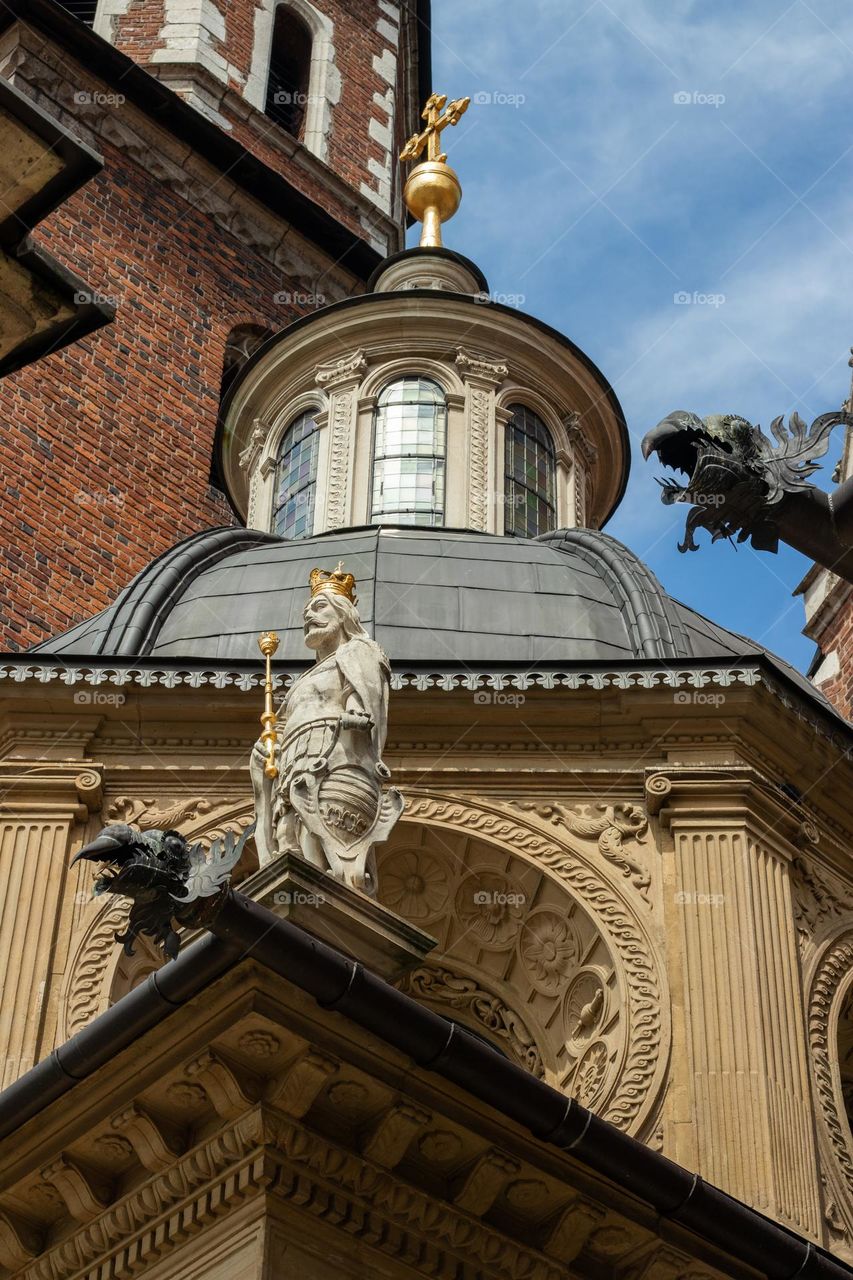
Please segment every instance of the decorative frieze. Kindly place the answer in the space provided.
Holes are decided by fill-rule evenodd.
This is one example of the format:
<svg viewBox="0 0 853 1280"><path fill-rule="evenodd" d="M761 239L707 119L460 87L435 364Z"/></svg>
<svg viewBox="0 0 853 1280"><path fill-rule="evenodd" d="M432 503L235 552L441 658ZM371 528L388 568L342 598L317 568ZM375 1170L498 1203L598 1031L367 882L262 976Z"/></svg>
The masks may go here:
<svg viewBox="0 0 853 1280"><path fill-rule="evenodd" d="M545 1074L540 1052L531 1033L520 1014L509 1007L501 997L484 989L475 979L464 977L444 967L424 966L407 974L400 988L420 1002L436 1005L446 1012L467 1014L489 1038L504 1046L510 1057L540 1078Z"/></svg>
<svg viewBox="0 0 853 1280"><path fill-rule="evenodd" d="M329 396L328 425L329 437L323 524L328 529L341 527L348 523L351 503L352 467L358 406L358 387L367 369L367 362L363 350L357 350L333 361L316 366L315 381Z"/></svg>
<svg viewBox="0 0 853 1280"><path fill-rule="evenodd" d="M625 848L625 841L644 842L648 828L648 819L642 810L628 803L609 804L587 804L572 808L558 804L546 804L537 801L521 803L520 808L533 811L551 823L583 838L596 840L599 852L622 872L648 901L651 878L647 868L633 859Z"/></svg>

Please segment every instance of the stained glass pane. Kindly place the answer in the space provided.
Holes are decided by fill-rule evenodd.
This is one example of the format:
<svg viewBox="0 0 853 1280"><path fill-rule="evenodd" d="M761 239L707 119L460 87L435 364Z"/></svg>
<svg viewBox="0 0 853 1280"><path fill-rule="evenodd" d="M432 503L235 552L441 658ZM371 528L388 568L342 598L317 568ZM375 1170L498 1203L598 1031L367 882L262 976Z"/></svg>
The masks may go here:
<svg viewBox="0 0 853 1280"><path fill-rule="evenodd" d="M443 524L446 438L446 406L443 389L433 381L415 376L407 376L385 387L378 398L375 422L372 485L371 520L422 525L438 525Z"/></svg>
<svg viewBox="0 0 853 1280"><path fill-rule="evenodd" d="M553 443L547 428L540 418L524 405L511 406L512 417L506 428L505 455L505 532L526 537L535 537L556 528L555 477L555 463Z"/></svg>
<svg viewBox="0 0 853 1280"><path fill-rule="evenodd" d="M313 519L319 434L312 409L300 415L285 432L279 451L276 476L273 530L279 536L290 538L310 536L313 531Z"/></svg>

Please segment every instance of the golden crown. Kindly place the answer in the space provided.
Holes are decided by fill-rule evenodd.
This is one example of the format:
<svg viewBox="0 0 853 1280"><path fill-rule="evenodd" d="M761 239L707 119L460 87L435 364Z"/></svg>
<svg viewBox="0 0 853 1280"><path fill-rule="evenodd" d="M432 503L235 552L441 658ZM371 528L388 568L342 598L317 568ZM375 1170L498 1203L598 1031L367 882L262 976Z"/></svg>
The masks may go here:
<svg viewBox="0 0 853 1280"><path fill-rule="evenodd" d="M352 574L343 572L343 562L339 561L337 568L331 572L318 568L312 569L309 578L310 591L312 598L323 590L346 597L351 603L356 604L356 598L354 594L355 579Z"/></svg>

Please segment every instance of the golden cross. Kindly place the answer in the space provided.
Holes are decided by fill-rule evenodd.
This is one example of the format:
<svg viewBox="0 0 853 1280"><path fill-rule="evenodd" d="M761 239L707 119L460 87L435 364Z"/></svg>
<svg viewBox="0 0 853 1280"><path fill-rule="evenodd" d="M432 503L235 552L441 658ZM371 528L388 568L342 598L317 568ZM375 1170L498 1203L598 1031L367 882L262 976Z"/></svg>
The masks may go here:
<svg viewBox="0 0 853 1280"><path fill-rule="evenodd" d="M426 146L428 162L447 163L447 154L439 154L439 148L441 133L447 126L456 124L467 109L471 99L467 97L451 101L442 116L448 98L443 94L431 94L421 114L423 119L427 122L426 128L420 133L415 134L409 139L400 155L401 160L417 160Z"/></svg>

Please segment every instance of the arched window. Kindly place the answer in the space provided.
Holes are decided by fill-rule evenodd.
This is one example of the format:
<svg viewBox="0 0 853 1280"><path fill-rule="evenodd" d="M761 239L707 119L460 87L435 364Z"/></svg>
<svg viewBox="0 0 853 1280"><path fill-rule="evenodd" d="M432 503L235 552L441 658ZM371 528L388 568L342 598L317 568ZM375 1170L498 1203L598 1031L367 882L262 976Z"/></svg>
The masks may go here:
<svg viewBox="0 0 853 1280"><path fill-rule="evenodd" d="M265 113L296 138L303 140L308 99L312 51L312 35L305 23L284 4L278 4L275 14L265 108Z"/></svg>
<svg viewBox="0 0 853 1280"><path fill-rule="evenodd" d="M275 535L295 539L312 535L316 482L319 433L315 418L316 410L308 410L297 417L285 432L279 449L276 468L274 506L272 526Z"/></svg>
<svg viewBox="0 0 853 1280"><path fill-rule="evenodd" d="M60 6L86 25L92 27L95 19L98 0L59 0Z"/></svg>
<svg viewBox="0 0 853 1280"><path fill-rule="evenodd" d="M375 419L372 484L371 519L372 523L391 522L430 526L443 524L444 513L446 426L446 405L444 391L435 381L415 376L406 376L387 385L379 395Z"/></svg>
<svg viewBox="0 0 853 1280"><path fill-rule="evenodd" d="M505 448L505 533L528 537L534 537L556 529L555 474L555 451L549 431L540 418L524 405L510 406L511 418L506 427Z"/></svg>

